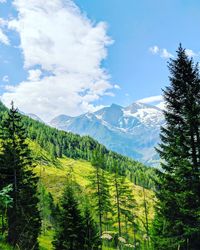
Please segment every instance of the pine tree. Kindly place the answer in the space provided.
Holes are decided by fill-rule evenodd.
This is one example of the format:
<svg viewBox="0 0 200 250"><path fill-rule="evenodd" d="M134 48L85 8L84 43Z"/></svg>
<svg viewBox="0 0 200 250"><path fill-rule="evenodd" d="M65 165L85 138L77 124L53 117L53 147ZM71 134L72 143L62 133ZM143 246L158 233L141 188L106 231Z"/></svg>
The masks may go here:
<svg viewBox="0 0 200 250"><path fill-rule="evenodd" d="M113 176L114 196L115 197L116 211L118 223L118 234L120 238L122 235L122 216L124 217L124 221L126 226L126 233L128 230L128 225L129 221L133 226L135 218L134 213L134 208L136 207L136 203L133 194L132 190L130 186L126 181L125 177L123 177L119 176L116 166L116 172Z"/></svg>
<svg viewBox="0 0 200 250"><path fill-rule="evenodd" d="M106 175L103 170L104 166L105 166L104 159L99 149L94 151L92 160L92 164L95 168L95 169L92 174L89 178L91 182L89 186L91 188L92 192L91 196L92 196L94 203L95 210L99 218L99 237L101 237L103 232L104 219L107 223L108 221L108 213L112 213L111 195L110 194L108 181Z"/></svg>
<svg viewBox="0 0 200 250"><path fill-rule="evenodd" d="M155 248L160 250L163 249L185 249L200 249L200 158L200 82L199 78L198 65L194 65L193 59L190 59L186 54L185 49L179 46L176 59L171 59L169 63L170 78L170 86L164 90L164 97L166 104L166 109L165 114L166 124L161 131L161 142L159 152L162 159L162 171L158 172L159 178L157 185L157 197L158 201L154 225L154 236Z"/></svg>
<svg viewBox="0 0 200 250"><path fill-rule="evenodd" d="M58 226L58 220L60 213L60 209L58 204L55 204L52 194L49 191L49 199L48 197L49 203L50 216L49 218L50 222L54 228L55 230Z"/></svg>
<svg viewBox="0 0 200 250"><path fill-rule="evenodd" d="M0 177L1 179L0 188L12 184L13 189L10 193L10 195L13 200L12 207L8 208L7 214L8 220L8 241L11 245L20 247L22 249L38 249L38 244L37 240L40 230L40 218L38 209L37 184L38 179L33 172L33 165L30 151L26 142L26 132L21 122L21 117L17 110L14 108L13 103L11 109L2 123L1 133L0 137L1 141L0 168Z"/></svg>
<svg viewBox="0 0 200 250"><path fill-rule="evenodd" d="M41 230L44 235L45 235L49 227L53 222L52 214L55 208L54 207L53 198L51 194L52 193L47 192L47 191L43 184L41 183L40 182L39 189L39 200L40 198L39 206L40 214L42 221Z"/></svg>
<svg viewBox="0 0 200 250"><path fill-rule="evenodd" d="M84 215L85 233L85 239L84 250L89 250L93 249L94 250L99 249L100 241L98 233L97 226L93 219L91 215L91 210L88 204L89 204L89 201L87 201L87 203L84 209Z"/></svg>
<svg viewBox="0 0 200 250"><path fill-rule="evenodd" d="M55 239L53 243L54 246L56 250L79 250L84 249L85 241L85 228L84 219L81 213L78 203L76 199L73 187L72 182L71 182L66 185L62 198L60 208L60 214L58 223L58 227L56 228L56 232Z"/></svg>

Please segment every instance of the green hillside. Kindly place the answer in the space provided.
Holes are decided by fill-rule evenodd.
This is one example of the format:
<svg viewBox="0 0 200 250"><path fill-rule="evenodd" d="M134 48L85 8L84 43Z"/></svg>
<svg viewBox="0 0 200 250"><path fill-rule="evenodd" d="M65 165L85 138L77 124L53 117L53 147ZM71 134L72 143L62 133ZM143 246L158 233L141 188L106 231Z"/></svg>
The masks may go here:
<svg viewBox="0 0 200 250"><path fill-rule="evenodd" d="M79 204L82 208L82 203L86 197L90 198L93 191L90 186L91 182L90 177L96 168L91 163L95 150L97 150L99 155L105 160L102 166L104 174L110 183L111 204L115 211L115 198L114 187L112 183L114 173L117 171L119 175L119 179L123 177L131 191L135 201L135 206L133 214L135 222L137 226L137 232L132 229L130 225L123 216L121 223L122 229L122 233L128 239L127 242L133 242L133 238L141 244L139 249L145 249L146 240L144 240L146 233L146 222L148 218L148 226L150 226L153 216L153 205L154 195L152 190L154 187L154 179L155 173L154 169L145 166L138 162L108 150L102 145L88 136L83 137L55 129L25 116L22 116L22 122L27 132L27 140L35 165L34 171L39 178L38 192L40 199L40 204L42 220L42 232L39 238L40 250L53 250L51 242L54 238L54 227L51 220L49 205L49 195L52 195L53 202L55 206L59 206L61 197L67 180L67 176L73 172L73 177L80 189ZM110 220L109 225L103 226L103 232L108 233L112 235L112 243L107 240L103 240L103 249L117 249L115 248L108 248L114 245L114 239L117 234L118 229L117 222L117 215L108 214L108 219ZM6 116L7 110L4 105L0 102L0 119ZM92 209L95 222L98 223L98 218ZM1 249L7 249L6 246L0 245ZM93 202L91 199L90 203L93 208ZM127 245L125 249L131 248Z"/></svg>
<svg viewBox="0 0 200 250"><path fill-rule="evenodd" d="M87 188L90 182L89 177L91 173L94 169L90 162L81 159L77 160L70 158L65 157L59 158L55 161L48 157L48 153L35 143L31 142L30 145L34 154L37 159L43 159L41 160L37 160L37 165L35 171L40 178L42 183L48 192L52 194L55 201L59 203L59 198L61 197L68 173L73 169L74 177L76 181L86 193L90 193L90 189ZM140 227L140 231L142 232L146 231L141 221L145 222L145 216L143 194L143 188L128 181L133 191L133 194L137 204L136 216L139 218L138 223ZM148 206L148 210L149 224L151 224L153 217L154 192L145 188L146 199ZM53 238L53 231L49 230L51 231L47 231L45 235L42 234L40 238L40 246L42 250L52 249L51 241ZM112 175L110 173L106 171L108 175ZM138 237L142 237L139 234Z"/></svg>
<svg viewBox="0 0 200 250"><path fill-rule="evenodd" d="M144 165L134 160L109 150L104 146L95 140L88 136L82 136L74 134L69 132L61 131L34 120L26 116L22 115L22 121L27 131L27 138L41 146L41 148L47 151L49 153L45 156L49 158L56 161L56 159L64 156L75 159L81 159L91 161L94 150L98 148L101 153L106 159L105 165L105 169L109 172L115 172L115 165L117 164L120 174L126 176L133 182L138 185L143 186L147 188L153 189L154 187L155 169ZM0 102L0 122L6 113L8 109ZM40 155L38 155L38 160L45 160L45 158L42 159Z"/></svg>

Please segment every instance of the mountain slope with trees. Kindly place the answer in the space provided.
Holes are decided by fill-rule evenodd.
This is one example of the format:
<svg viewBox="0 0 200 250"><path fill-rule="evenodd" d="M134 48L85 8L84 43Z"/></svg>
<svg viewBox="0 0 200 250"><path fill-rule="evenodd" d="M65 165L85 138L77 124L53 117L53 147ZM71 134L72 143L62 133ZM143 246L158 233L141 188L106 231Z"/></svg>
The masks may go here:
<svg viewBox="0 0 200 250"><path fill-rule="evenodd" d="M159 136L160 128L165 122L162 110L155 106L150 105L137 102L135 102L127 107L123 107L115 104L101 109L92 113L88 113L75 117L70 117L65 115L61 115L56 117L50 121L50 125L61 130L68 131L82 135L88 135L102 143L109 149L137 160L147 165L158 167L159 165L159 157L154 147L158 144L160 140Z"/></svg>
<svg viewBox="0 0 200 250"><path fill-rule="evenodd" d="M92 156L95 149L99 149L101 153L106 159L104 166L104 168L110 172L114 172L116 168L113 168L113 160L118 165L119 171L121 175L128 176L136 184L144 186L148 188L153 188L155 182L153 181L155 170L127 157L121 155L109 150L104 146L88 136L81 136L71 133L57 130L46 125L45 124L22 115L22 121L27 131L27 136L30 140L35 142L39 144L44 150L48 151L49 156L56 161L56 158L64 156L75 159L83 159L88 161L92 161ZM0 102L0 124L4 113L7 112L7 108Z"/></svg>
<svg viewBox="0 0 200 250"><path fill-rule="evenodd" d="M153 188L153 179L148 178L154 170L146 167L128 158L107 150L105 147L88 137L82 137L54 129L19 114L13 106L9 111L1 104L1 144L2 144L0 157L1 161L0 170L1 179L3 180L1 189L11 184L13 189L8 192L13 204L1 214L4 224L0 223L4 237L12 229L12 233L8 241L13 247L17 247L23 250L28 249L39 249L38 238L41 245L46 242L49 250L53 245L59 249L61 243L63 249L77 249L78 244L81 249L90 249L92 243L96 237L95 246L102 246L105 250L107 246L113 248L131 245L134 234L134 242L141 246L144 244L143 235L145 234L144 205L139 196L144 194L144 189L137 189L136 183L148 188ZM68 246L63 237L64 227L62 216L70 216L69 223L75 220L85 236L81 242L77 241L78 233L72 228L73 241ZM119 201L126 200L133 195L136 191L140 193L136 195L138 203L137 209L122 202L115 202L115 195ZM74 204L74 210L69 206L65 192L70 195L70 199ZM66 171L67 159L74 162ZM66 186L70 177L70 183L74 183L72 189ZM93 195L98 202L96 203L90 200ZM43 236L50 233L52 238L48 239ZM97 233L92 236L90 231L95 229ZM83 167L89 163L89 172ZM13 223L19 222L19 226L11 227ZM152 198L152 191L145 191L150 194L148 199ZM10 210L13 218L17 218L9 221ZM78 169L79 174L74 174L74 169ZM101 215L101 223L98 215L97 210ZM29 231L23 231L28 225ZM117 180L119 188L114 184ZM152 201L149 206L152 210ZM125 189L131 191L124 193ZM41 229L42 235L38 237ZM61 191L55 192L54 188ZM26 192L30 193L28 198ZM21 198L23 202L19 204ZM40 226L40 217L42 222ZM60 172L60 176L56 177Z"/></svg>

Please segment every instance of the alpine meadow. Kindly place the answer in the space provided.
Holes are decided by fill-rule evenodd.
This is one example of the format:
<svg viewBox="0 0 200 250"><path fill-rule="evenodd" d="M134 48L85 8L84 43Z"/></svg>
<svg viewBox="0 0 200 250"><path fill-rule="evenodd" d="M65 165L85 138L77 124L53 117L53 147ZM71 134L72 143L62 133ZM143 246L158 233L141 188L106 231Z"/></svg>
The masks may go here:
<svg viewBox="0 0 200 250"><path fill-rule="evenodd" d="M175 0L163 1L101 0L90 1L80 0L53 0L45 2L41 0L0 0L0 250L196 250L200 250L200 75L199 70L200 50L199 45L200 3Z"/></svg>

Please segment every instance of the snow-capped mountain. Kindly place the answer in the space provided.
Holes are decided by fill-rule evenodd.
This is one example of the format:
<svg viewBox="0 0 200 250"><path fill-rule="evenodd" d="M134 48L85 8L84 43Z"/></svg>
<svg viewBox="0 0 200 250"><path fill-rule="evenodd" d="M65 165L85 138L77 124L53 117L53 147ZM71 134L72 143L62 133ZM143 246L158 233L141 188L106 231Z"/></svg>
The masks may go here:
<svg viewBox="0 0 200 250"><path fill-rule="evenodd" d="M164 117L161 109L150 105L149 105L136 102L127 107L122 107L113 103L110 107L103 108L93 113L87 113L76 117L72 117L61 115L53 119L50 123L50 125L59 129L83 135L89 135L99 141L110 149L138 160L149 165L158 165L159 158L154 148L158 144L159 140L160 126L164 125Z"/></svg>

